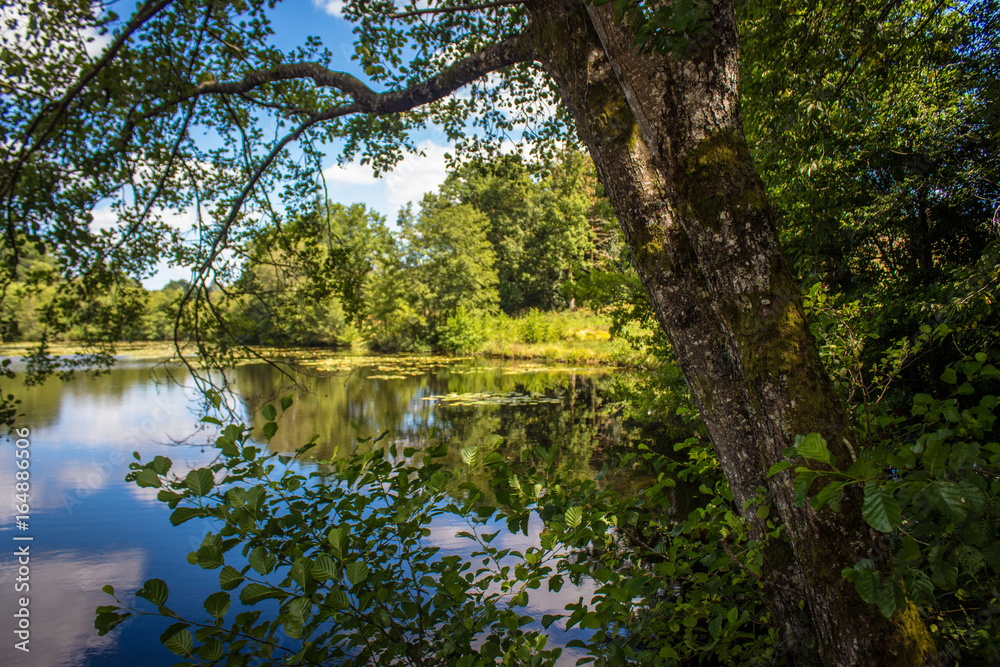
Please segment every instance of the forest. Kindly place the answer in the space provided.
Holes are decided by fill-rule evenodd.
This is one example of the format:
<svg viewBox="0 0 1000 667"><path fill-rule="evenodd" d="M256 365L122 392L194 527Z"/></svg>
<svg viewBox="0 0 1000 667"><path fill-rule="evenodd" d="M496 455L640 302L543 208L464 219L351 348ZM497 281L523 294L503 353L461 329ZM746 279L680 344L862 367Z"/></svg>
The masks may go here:
<svg viewBox="0 0 1000 667"><path fill-rule="evenodd" d="M120 341L173 340L218 367L263 347L363 345L369 350L480 353L499 335L535 343L559 338L558 317L582 309L606 320L644 363L619 399L628 418L674 437L620 453L657 474L658 483L634 496L617 496L598 479L567 478L550 451L519 462L473 448L455 470L435 461L441 452L391 448L332 464L322 484L250 442L251 428L215 415L220 462L179 477L164 458L133 464L130 480L158 491L178 524L204 516L224 523L190 558L220 572L220 587L204 601L213 622L176 618L158 578L135 593L152 606L118 597L96 615L102 635L140 612L175 619L160 640L190 664L550 664L559 655L530 624L520 592L588 575L600 584L597 598L567 607L566 621L596 633L581 645L593 664L993 664L1000 657L1000 441L994 428L1000 403L1000 7L993 0L825 3L815 0L420 2L344 1L340 16L353 27L342 54L318 37L283 45L272 2L148 0L121 18L102 4L56 2L20 7L35 31L5 33L0 200L5 227L0 322L3 342L33 342L26 372L33 383L60 371L109 364ZM389 220L361 203L329 199L320 177L329 153L384 174L415 145L415 135L431 124L441 128L456 150L443 184ZM467 517L485 563L505 558L483 526L500 519L515 528L540 515L548 536L514 568L492 569L436 557L419 543L431 519L447 511ZM192 269L192 278L147 291L140 283L162 259ZM679 519L667 511L677 482L697 483L704 504ZM203 208L193 242L163 221L162 211ZM226 617L232 589L243 606L276 600L276 619L248 611ZM7 370L2 416L17 423L15 375ZM262 408L266 438L280 430L285 401ZM52 354L50 345L68 339L89 346L75 359ZM120 223L95 231L93 210L110 203ZM392 588L401 571L412 577L425 605ZM82 26L108 36L103 51L89 56ZM240 550L250 561L241 571L224 560ZM355 499L366 494L379 499L368 512ZM281 584L253 577L287 572Z"/></svg>
<svg viewBox="0 0 1000 667"><path fill-rule="evenodd" d="M224 312L225 331L215 334L245 345L350 347L358 344L382 352L426 350L477 352L492 317L560 312L595 295L598 283L612 277L623 284L632 276L622 238L606 200L600 196L592 162L581 152L569 152L545 165L531 164L516 154L469 162L451 173L437 191L403 210L393 225L363 204L340 204L317 198L310 209L283 224L262 228L237 249L240 269L231 280L210 287L214 305ZM46 320L61 283L44 257L26 256L5 300L6 342L87 340L86 318L62 332L58 323ZM122 341L174 340L178 302L189 283L175 279L156 291L132 285L137 300L133 317L119 332ZM533 343L559 334L538 330L519 336ZM24 276L48 274L46 287L37 290ZM603 306L610 297L602 296L594 305Z"/></svg>

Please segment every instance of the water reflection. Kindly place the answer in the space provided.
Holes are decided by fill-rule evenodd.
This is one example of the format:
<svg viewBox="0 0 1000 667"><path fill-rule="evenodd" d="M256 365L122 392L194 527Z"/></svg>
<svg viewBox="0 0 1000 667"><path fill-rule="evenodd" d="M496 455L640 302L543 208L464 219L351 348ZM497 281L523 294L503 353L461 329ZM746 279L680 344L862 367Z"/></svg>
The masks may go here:
<svg viewBox="0 0 1000 667"><path fill-rule="evenodd" d="M291 451L318 435L315 458L328 458L357 442L357 438L390 432L397 442L424 444L433 430L437 439L452 443L451 449L491 442L495 433L504 438L504 452L513 456L534 445L552 446L586 464L594 444L600 444L613 429L600 413L601 403L598 387L604 378L592 372L541 370L525 373L521 365L471 365L467 362L455 367L435 368L405 376L385 376L384 367L372 366L310 379L307 390L288 389L295 396L293 406L282 416L277 434L270 443L274 451ZM247 413L255 415L255 427L264 423L257 413L264 403L278 399L282 377L278 369L263 365L238 368L234 386L247 403ZM528 399L517 404L485 401L439 402L438 397L484 394L515 394ZM543 400L531 400L533 394Z"/></svg>
<svg viewBox="0 0 1000 667"><path fill-rule="evenodd" d="M69 552L49 552L30 560L29 592L17 593L29 599L30 634L26 652L5 646L3 665L11 667L31 667L86 664L91 658L98 664L109 664L100 657L115 653L121 633L98 637L94 629L94 608L107 602L107 596L100 591L108 583L120 590L135 590L140 584L146 558L141 548L100 553ZM15 594L0 595L0 617L10 619L18 609ZM8 560L0 569L0 577L4 582L5 593L12 590L17 564Z"/></svg>
<svg viewBox="0 0 1000 667"><path fill-rule="evenodd" d="M170 509L155 499L155 491L123 482L134 450L147 460L159 454L170 457L177 474L206 464L215 454L211 448L170 446L176 440L210 442L212 433L195 434L200 398L183 368L170 370L179 383L166 382L165 370L148 362L126 362L100 377L77 376L67 383L56 380L18 391L25 415L19 422L31 430L31 459L32 611L35 631L29 657L7 650L3 665L172 665L178 659L157 644L160 626L140 620L99 639L93 629L94 607L108 602L100 587L109 583L121 591L134 591L146 578L159 577L171 584L171 608L201 618L201 601L217 584L217 573L188 565L185 556L198 546L208 526L196 520L175 528L168 523ZM536 445L555 448L562 464L578 475L591 475L594 453L621 435L621 426L602 416L601 375L580 370L548 369L527 365L414 358L401 360L346 361L331 372L315 364L300 388L291 388L278 369L263 364L237 367L228 378L241 399L248 420L265 403L291 392L295 401L279 420L279 431L269 445L276 451L291 451L319 435L315 456L322 459L358 446L357 437L389 431L397 443L423 447L430 439L449 443L449 458L457 465L464 446L494 447L496 434L503 439L495 451L512 460ZM567 585L561 592L532 591L527 614L561 613L565 604L593 591ZM434 526L431 539L436 545L468 555L473 543L456 538L457 527L443 521ZM5 442L0 450L0 498L15 496L13 443ZM538 544L539 522L533 522L527 535L506 535L504 545L520 550ZM17 599L10 593L0 596L0 611L8 628ZM0 557L0 585L9 586L12 564ZM2 524L0 540L12 545L13 529ZM484 472L473 479L487 494L491 488ZM573 665L576 658L567 653L562 662ZM493 400L498 395L518 400Z"/></svg>

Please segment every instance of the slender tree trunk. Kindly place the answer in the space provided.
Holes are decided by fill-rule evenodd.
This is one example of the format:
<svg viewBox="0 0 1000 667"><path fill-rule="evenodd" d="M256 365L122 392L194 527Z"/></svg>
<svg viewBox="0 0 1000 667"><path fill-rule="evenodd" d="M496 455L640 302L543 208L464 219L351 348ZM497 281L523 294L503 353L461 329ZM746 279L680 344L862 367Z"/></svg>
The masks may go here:
<svg viewBox="0 0 1000 667"><path fill-rule="evenodd" d="M756 499L760 488L785 528L788 542L766 542L765 565L772 608L791 650L803 663L895 665L921 664L934 655L934 646L913 608L886 619L875 606L864 603L840 572L865 557L885 563L883 540L862 520L858 495L845 497L840 513L795 506L791 470L766 479L767 468L779 461L796 434L820 433L842 465L856 456L847 414L827 378L803 314L799 287L780 249L765 191L747 148L741 124L738 93L738 44L732 2L715 2L714 27L689 61L660 54L639 54L633 49L634 35L615 18L610 4L597 7L574 0L540 0L531 7L540 61L555 80L576 121L580 137L588 147L632 250L633 260L698 405L738 507ZM745 516L754 535L764 534L753 510Z"/></svg>

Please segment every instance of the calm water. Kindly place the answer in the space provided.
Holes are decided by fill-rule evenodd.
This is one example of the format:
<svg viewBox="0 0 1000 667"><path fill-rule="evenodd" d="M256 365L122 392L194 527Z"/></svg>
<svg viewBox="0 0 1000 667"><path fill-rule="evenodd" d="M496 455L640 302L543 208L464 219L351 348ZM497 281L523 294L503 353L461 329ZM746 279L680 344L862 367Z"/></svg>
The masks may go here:
<svg viewBox="0 0 1000 667"><path fill-rule="evenodd" d="M204 617L201 600L217 587L218 570L204 570L185 561L187 553L197 548L210 525L195 519L175 528L168 523L169 508L155 499L156 492L123 481L135 450L147 461L159 453L174 459L174 472L207 464L214 450L200 447L212 434L196 431L199 398L185 372L174 369L175 382L167 382L164 370L150 362L125 360L108 375L51 382L19 392L25 414L18 426L30 428L30 517L26 531L14 526L16 447L12 440L0 444L0 506L5 508L0 531L0 616L4 619L0 663L7 666L170 666L181 659L162 648L157 638L168 623L153 619L133 619L101 639L93 628L94 608L110 602L100 588L109 583L119 592L134 592L147 578L160 577L170 585L169 605L183 616ZM457 461L459 448L500 435L504 437L501 453L512 455L537 444L554 446L574 459L580 474L588 474L601 449L622 437L618 427L601 416L600 378L586 371L470 361L412 358L313 361L304 368L309 393L290 385L288 378L266 364L238 367L230 377L244 419L274 398L293 393L296 402L281 420L272 448L290 451L319 433L321 457L352 446L358 435L352 422L366 435L389 431L397 442L426 443L429 433L448 443ZM591 591L566 585L559 594L535 592L526 612L540 619L543 613L557 613ZM21 596L30 597L30 654L14 649L13 616ZM466 525L435 522L430 542L459 554L472 548L455 534ZM20 583L15 548L30 544L30 580ZM537 542L538 524L528 536L506 535L504 546L521 549ZM577 656L566 650L563 663L574 664ZM30 592L15 592L16 585L28 583Z"/></svg>

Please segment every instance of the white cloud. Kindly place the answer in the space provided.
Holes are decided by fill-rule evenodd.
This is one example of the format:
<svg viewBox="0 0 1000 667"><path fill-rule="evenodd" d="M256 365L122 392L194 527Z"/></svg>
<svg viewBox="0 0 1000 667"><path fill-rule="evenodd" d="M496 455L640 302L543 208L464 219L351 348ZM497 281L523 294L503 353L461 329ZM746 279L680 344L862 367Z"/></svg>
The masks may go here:
<svg viewBox="0 0 1000 667"><path fill-rule="evenodd" d="M109 604L112 600L100 590L103 585L109 584L122 591L132 591L138 587L147 564L147 554L140 549L132 549L85 554L78 551L44 551L36 561L34 546L31 550L30 594L31 654L6 648L3 664L8 667L29 667L41 665L72 665L94 661L102 665L101 654L113 650L121 636L117 632L99 638L94 629L94 609L99 605ZM17 609L18 599L13 593L13 573L18 565L11 555L5 555L0 570L0 578L5 580L5 594L0 597L0 614L5 619L11 619Z"/></svg>
<svg viewBox="0 0 1000 667"><path fill-rule="evenodd" d="M371 167L355 161L344 165L334 165L323 171L323 176L328 184L363 185L375 185L378 181L374 176Z"/></svg>
<svg viewBox="0 0 1000 667"><path fill-rule="evenodd" d="M320 9L329 15L342 18L342 14L345 2L345 0L313 0L313 4L316 8Z"/></svg>
<svg viewBox="0 0 1000 667"><path fill-rule="evenodd" d="M90 57L95 59L103 55L104 51L111 42L111 33L100 34L95 28L85 28L81 33L84 40L84 47L87 53Z"/></svg>
<svg viewBox="0 0 1000 667"><path fill-rule="evenodd" d="M112 229L117 227L119 223L117 214L109 207L96 209L91 212L92 218L91 227L92 231L103 231L108 229Z"/></svg>
<svg viewBox="0 0 1000 667"><path fill-rule="evenodd" d="M323 11L327 14L339 18L343 18L343 11L346 0L313 0L314 7ZM406 0L395 0L395 6L397 10L402 11L410 8L411 3ZM417 0L414 6L418 9L426 8L430 6L429 0Z"/></svg>
<svg viewBox="0 0 1000 667"><path fill-rule="evenodd" d="M374 178L370 165L362 165L357 161L341 166L333 166L323 171L330 199L336 202L346 203L360 202L384 215L390 220L394 220L399 208L409 202L418 202L425 193L435 190L445 179L447 173L445 156L450 147L427 139L418 145L419 153L409 154L390 172L386 173L379 178Z"/></svg>
<svg viewBox="0 0 1000 667"><path fill-rule="evenodd" d="M392 208L398 208L410 201L417 201L426 193L434 190L442 184L447 174L445 154L449 151L448 147L428 140L417 147L425 155L413 154L409 155L392 171L385 175L387 201Z"/></svg>

